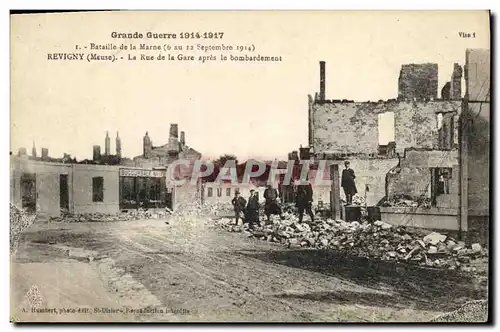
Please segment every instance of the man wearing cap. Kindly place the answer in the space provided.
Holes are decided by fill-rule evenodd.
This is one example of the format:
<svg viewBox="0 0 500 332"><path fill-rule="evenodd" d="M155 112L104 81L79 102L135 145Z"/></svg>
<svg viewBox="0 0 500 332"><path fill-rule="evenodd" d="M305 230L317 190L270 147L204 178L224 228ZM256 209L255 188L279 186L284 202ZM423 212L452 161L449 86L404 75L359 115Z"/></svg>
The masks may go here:
<svg viewBox="0 0 500 332"><path fill-rule="evenodd" d="M259 205L257 192L255 190L251 189L249 198L246 210L246 221L248 221L250 229L251 228L253 228L255 223L259 221Z"/></svg>
<svg viewBox="0 0 500 332"><path fill-rule="evenodd" d="M264 192L265 204L265 212L267 219L267 221L270 221L270 215L275 214L276 214L280 215L281 219L284 219L284 217L281 209L279 205L277 200L279 196L279 194L277 190L270 185L269 184Z"/></svg>
<svg viewBox="0 0 500 332"><path fill-rule="evenodd" d="M350 163L349 161L345 161L345 168L342 172L342 176L341 185L343 188L346 198L347 205L352 205L352 200L353 196L357 193L357 189L355 183L355 175L354 171L350 167Z"/></svg>
<svg viewBox="0 0 500 332"><path fill-rule="evenodd" d="M299 223L301 223L303 219L304 211L310 216L312 222L314 222L314 213L312 212L313 192L312 186L309 181L305 184L301 184L297 187L296 206L298 210L299 216Z"/></svg>
<svg viewBox="0 0 500 332"><path fill-rule="evenodd" d="M244 210L245 212L246 200L242 197L240 196L240 192L236 189L234 198L232 200L232 204L234 208L236 225L238 225L239 221L240 215Z"/></svg>

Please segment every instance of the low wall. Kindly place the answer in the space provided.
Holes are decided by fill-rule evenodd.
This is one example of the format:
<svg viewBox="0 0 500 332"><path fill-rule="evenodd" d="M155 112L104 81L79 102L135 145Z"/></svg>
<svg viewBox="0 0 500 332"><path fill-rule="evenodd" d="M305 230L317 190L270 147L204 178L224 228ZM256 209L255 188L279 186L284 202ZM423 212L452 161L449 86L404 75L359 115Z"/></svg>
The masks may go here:
<svg viewBox="0 0 500 332"><path fill-rule="evenodd" d="M431 229L455 230L456 231L460 229L459 226L460 223L459 218L458 209L450 208L424 208L402 207L380 207L381 217L382 221L395 225Z"/></svg>

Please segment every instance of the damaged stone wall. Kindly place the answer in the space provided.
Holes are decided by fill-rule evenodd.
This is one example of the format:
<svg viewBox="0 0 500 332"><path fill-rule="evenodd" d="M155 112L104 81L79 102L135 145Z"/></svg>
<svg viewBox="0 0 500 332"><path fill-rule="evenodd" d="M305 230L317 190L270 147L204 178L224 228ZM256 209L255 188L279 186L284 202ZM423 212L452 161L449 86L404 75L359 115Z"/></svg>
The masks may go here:
<svg viewBox="0 0 500 332"><path fill-rule="evenodd" d="M385 178L387 173L398 164L398 158L390 159L364 159L352 158L354 159L349 159L351 168L355 171L356 179L355 178L358 194L364 197L366 184L370 189L366 194L367 206L374 206L385 197ZM344 168L343 165L339 168L339 174L341 175ZM341 198L345 200L345 196L343 191L341 188Z"/></svg>
<svg viewBox="0 0 500 332"><path fill-rule="evenodd" d="M425 63L423 64L410 64L402 65L398 82L398 99L405 100L432 100L437 99L438 85L438 65L434 63Z"/></svg>
<svg viewBox="0 0 500 332"><path fill-rule="evenodd" d="M406 148L431 148L436 149L440 148L437 117L438 113L451 113L455 114L453 121L457 124L459 114L461 110L461 101L416 101L408 102L392 100L383 102L329 102L312 104L312 123L310 137L313 141L314 153L340 153L363 154L378 154L379 131L378 118L378 113L394 112L396 152L402 154ZM454 125L453 132L454 142L458 142L458 125Z"/></svg>
<svg viewBox="0 0 500 332"><path fill-rule="evenodd" d="M394 109L395 119L395 130L396 152L402 154L406 148L415 148L438 149L440 148L439 140L437 114L440 113L450 113L459 114L461 109L461 101L435 101L433 102L404 102L398 103ZM458 127L454 127L454 136L456 138Z"/></svg>
<svg viewBox="0 0 500 332"><path fill-rule="evenodd" d="M482 243L487 243L489 238L490 182L490 144L491 140L490 131L491 122L490 115L490 50L484 49L475 49L466 51L466 64L465 68L466 84L466 108L462 116L461 125L464 129L461 136L461 140L463 152L462 156L465 170L462 180L465 187L464 195L468 196L465 200L469 237L474 240L480 239Z"/></svg>
<svg viewBox="0 0 500 332"><path fill-rule="evenodd" d="M376 103L342 103L329 103L321 104L317 103L312 105L313 119L313 140L314 152L349 153L377 153L378 149L378 119L375 111Z"/></svg>
<svg viewBox="0 0 500 332"><path fill-rule="evenodd" d="M415 199L423 197L431 198L431 168L451 168L451 176L449 190L449 194L444 194L437 198L437 206L445 208L457 208L459 203L459 177L460 179L458 156L458 150L447 151L407 150L399 165L390 170L387 174L386 183L387 197L389 200L398 195L405 195Z"/></svg>

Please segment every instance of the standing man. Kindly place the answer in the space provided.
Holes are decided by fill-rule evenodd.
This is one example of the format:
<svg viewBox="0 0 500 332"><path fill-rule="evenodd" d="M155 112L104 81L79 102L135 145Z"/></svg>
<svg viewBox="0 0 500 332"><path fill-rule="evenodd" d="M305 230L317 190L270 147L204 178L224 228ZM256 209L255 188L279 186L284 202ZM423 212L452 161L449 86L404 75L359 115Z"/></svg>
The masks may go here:
<svg viewBox="0 0 500 332"><path fill-rule="evenodd" d="M245 199L244 198L240 196L240 192L239 191L235 191L235 196L232 200L232 204L234 208L235 215L235 219L236 225L238 225L241 212L243 212L245 209L246 203L247 203Z"/></svg>
<svg viewBox="0 0 500 332"><path fill-rule="evenodd" d="M264 192L265 204L265 212L267 219L267 221L270 221L270 215L272 214L276 214L280 215L281 219L283 219L282 211L277 201L279 194L278 196L278 191L275 189L269 184Z"/></svg>
<svg viewBox="0 0 500 332"><path fill-rule="evenodd" d="M357 193L357 191L355 183L355 175L354 171L350 167L350 163L349 161L345 161L345 168L342 173L342 176L341 185L343 188L344 192L346 196L347 205L352 205L352 200L353 196Z"/></svg>
<svg viewBox="0 0 500 332"><path fill-rule="evenodd" d="M301 223L303 219L304 212L305 210L310 217L312 222L314 222L314 213L312 212L313 192L312 185L308 182L307 184L298 186L296 200L296 205L298 209L299 217L299 223Z"/></svg>
<svg viewBox="0 0 500 332"><path fill-rule="evenodd" d="M247 206L246 211L246 220L248 221L250 229L251 228L253 228L255 223L259 221L259 205L257 191L256 193L253 189L251 190L250 191L250 195Z"/></svg>

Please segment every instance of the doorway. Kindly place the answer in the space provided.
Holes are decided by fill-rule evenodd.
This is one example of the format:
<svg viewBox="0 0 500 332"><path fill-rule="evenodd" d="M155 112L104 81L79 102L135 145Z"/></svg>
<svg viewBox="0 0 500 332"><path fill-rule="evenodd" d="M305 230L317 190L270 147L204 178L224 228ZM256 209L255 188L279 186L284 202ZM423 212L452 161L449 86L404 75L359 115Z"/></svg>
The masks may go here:
<svg viewBox="0 0 500 332"><path fill-rule="evenodd" d="M66 174L60 174L60 207L62 211L68 212L69 210L69 190L68 175Z"/></svg>
<svg viewBox="0 0 500 332"><path fill-rule="evenodd" d="M167 187L166 190L165 195L165 199L166 207L171 210L173 211L174 192L174 191L173 187Z"/></svg>
<svg viewBox="0 0 500 332"><path fill-rule="evenodd" d="M36 174L32 173L22 173L20 182L21 190L21 194L22 208L30 212L35 212L36 210L37 193L36 192Z"/></svg>

